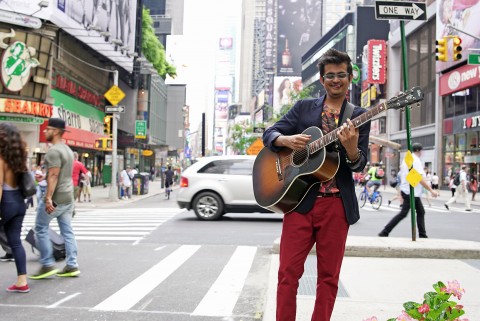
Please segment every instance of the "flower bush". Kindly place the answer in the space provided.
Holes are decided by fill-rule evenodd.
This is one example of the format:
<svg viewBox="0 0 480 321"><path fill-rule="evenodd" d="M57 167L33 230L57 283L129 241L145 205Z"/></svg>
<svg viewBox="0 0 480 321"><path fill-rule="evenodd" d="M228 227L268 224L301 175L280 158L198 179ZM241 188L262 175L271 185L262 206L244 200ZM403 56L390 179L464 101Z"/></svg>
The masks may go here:
<svg viewBox="0 0 480 321"><path fill-rule="evenodd" d="M410 302L405 302L403 305L404 309L400 315L395 318L388 319L387 321L412 321L416 320L425 321L470 321L466 318L459 318L466 313L465 312L462 305L460 305L449 299L453 296L460 300L465 291L460 285L458 281L454 280L455 281L449 281L447 286L440 281L433 285L435 292L428 292L424 294L424 300L422 303ZM365 321L379 321L375 316L362 320Z"/></svg>

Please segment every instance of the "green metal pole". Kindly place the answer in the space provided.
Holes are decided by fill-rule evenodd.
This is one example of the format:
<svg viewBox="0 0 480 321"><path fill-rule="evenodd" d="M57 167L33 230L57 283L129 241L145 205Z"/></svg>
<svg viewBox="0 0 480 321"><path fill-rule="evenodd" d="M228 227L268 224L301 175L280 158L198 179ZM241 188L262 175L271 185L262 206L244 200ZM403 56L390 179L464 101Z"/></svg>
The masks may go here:
<svg viewBox="0 0 480 321"><path fill-rule="evenodd" d="M404 91L408 90L408 75L407 52L407 46L405 34L405 24L403 20L400 21L402 56L402 63L403 79L403 83ZM414 192L414 188L410 184L410 197L411 219L412 237L412 241L416 241L416 220ZM408 105L405 109L406 122L407 142L408 150L412 152L411 139L410 112L410 109Z"/></svg>

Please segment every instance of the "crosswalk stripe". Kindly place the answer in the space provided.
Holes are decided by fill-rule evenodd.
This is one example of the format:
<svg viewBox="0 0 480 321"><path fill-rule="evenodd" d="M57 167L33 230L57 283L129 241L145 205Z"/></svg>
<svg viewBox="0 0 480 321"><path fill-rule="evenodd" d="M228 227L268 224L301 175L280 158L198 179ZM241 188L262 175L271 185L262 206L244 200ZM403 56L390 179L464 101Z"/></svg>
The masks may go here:
<svg viewBox="0 0 480 321"><path fill-rule="evenodd" d="M197 245L183 245L174 252L127 285L105 300L91 309L93 310L108 311L126 311L130 309L155 288L194 254L201 246Z"/></svg>
<svg viewBox="0 0 480 321"><path fill-rule="evenodd" d="M239 297L249 271L253 262L254 257L256 253L256 247L246 246L239 246L233 254L228 263L227 263L219 276L192 314L192 315L211 316L231 316L236 303Z"/></svg>
<svg viewBox="0 0 480 321"><path fill-rule="evenodd" d="M78 213L72 221L73 230L78 241L84 240L91 241L116 241L139 242L158 227L182 211L181 209L176 208L154 209L148 208L146 209L97 209ZM25 217L23 224L22 236L25 237L29 229L35 225L36 213L28 213ZM59 228L55 218L49 226L59 234Z"/></svg>

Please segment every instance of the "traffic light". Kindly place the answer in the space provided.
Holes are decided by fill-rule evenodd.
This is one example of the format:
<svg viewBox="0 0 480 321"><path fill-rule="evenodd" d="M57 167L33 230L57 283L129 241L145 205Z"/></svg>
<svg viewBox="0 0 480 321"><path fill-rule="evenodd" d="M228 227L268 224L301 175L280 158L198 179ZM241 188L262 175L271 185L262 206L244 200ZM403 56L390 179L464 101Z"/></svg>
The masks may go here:
<svg viewBox="0 0 480 321"><path fill-rule="evenodd" d="M456 36L454 37L453 38L453 60L456 61L460 60L462 57L462 53L461 55L462 49L461 43L462 41L460 37Z"/></svg>
<svg viewBox="0 0 480 321"><path fill-rule="evenodd" d="M436 41L436 60L439 61L447 62L448 61L448 57L447 46L448 42L446 37L444 37Z"/></svg>
<svg viewBox="0 0 480 321"><path fill-rule="evenodd" d="M105 116L104 119L104 134L110 136L112 135L112 116Z"/></svg>

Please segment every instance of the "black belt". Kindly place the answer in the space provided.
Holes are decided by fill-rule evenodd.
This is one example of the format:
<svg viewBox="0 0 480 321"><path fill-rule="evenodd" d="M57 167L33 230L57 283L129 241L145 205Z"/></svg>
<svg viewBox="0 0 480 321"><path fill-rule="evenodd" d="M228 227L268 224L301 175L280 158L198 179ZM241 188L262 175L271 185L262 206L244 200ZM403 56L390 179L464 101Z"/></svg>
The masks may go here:
<svg viewBox="0 0 480 321"><path fill-rule="evenodd" d="M318 197L329 197L340 198L341 196L340 192L332 193L327 193L319 192L317 196Z"/></svg>

